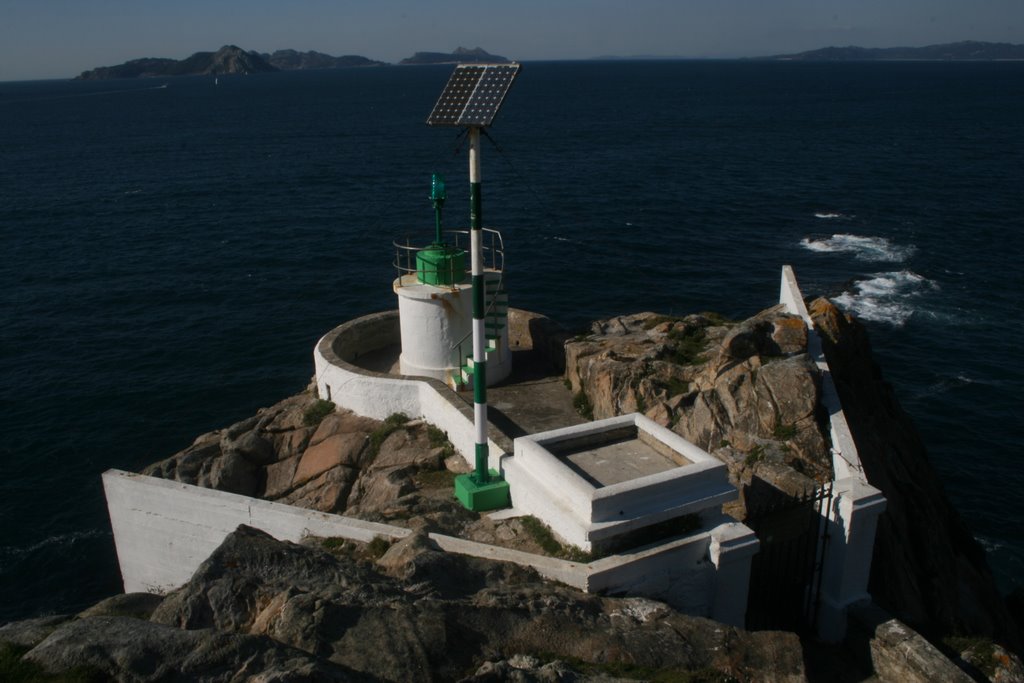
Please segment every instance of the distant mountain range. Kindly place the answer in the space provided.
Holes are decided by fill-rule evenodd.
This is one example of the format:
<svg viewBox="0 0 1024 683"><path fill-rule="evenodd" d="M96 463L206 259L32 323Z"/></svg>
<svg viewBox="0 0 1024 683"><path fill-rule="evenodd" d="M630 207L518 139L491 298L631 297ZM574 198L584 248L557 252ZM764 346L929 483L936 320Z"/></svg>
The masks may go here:
<svg viewBox="0 0 1024 683"><path fill-rule="evenodd" d="M1024 45L1016 44L969 41L932 45L920 47L866 48L853 46L843 47L829 47L793 54L764 57L758 59L804 61L856 61L879 60L979 61L1002 60L1024 60Z"/></svg>
<svg viewBox="0 0 1024 683"><path fill-rule="evenodd" d="M143 58L129 61L120 65L97 68L83 72L77 78L83 80L100 80L104 79L193 75L244 74L278 71L279 70L257 54L245 51L236 46L227 45L214 52L197 52L187 58L180 60L161 58Z"/></svg>
<svg viewBox="0 0 1024 683"><path fill-rule="evenodd" d="M197 52L182 60L163 58L144 58L132 60L119 65L99 67L83 72L76 78L82 80L199 75L245 74L306 69L325 69L376 66L387 64L356 55L333 56L315 51L300 52L290 49L278 50L273 53L260 53L245 50L233 45L227 45L214 52ZM419 52L399 63L405 65L459 63L509 63L508 58L490 54L481 48L469 49L460 47L451 53Z"/></svg>
<svg viewBox="0 0 1024 683"><path fill-rule="evenodd" d="M300 52L290 49L276 50L273 54L261 53L260 56L271 65L281 70L322 69L342 68L385 65L385 62L372 60L362 56L354 55L333 56L315 51Z"/></svg>
<svg viewBox="0 0 1024 683"><path fill-rule="evenodd" d="M459 47L451 53L427 52L417 52L411 57L401 60L398 64L407 65L432 64L479 63L509 63L510 60L502 56L490 54L481 48L468 49L463 47Z"/></svg>

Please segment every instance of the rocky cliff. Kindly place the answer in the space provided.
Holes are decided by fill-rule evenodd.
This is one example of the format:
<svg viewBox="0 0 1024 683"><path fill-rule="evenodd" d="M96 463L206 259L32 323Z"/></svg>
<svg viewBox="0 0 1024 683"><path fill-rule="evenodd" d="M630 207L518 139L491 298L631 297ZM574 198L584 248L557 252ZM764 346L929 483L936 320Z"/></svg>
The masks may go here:
<svg viewBox="0 0 1024 683"><path fill-rule="evenodd" d="M412 528L416 534L390 546L381 539L369 544L312 538L302 545L281 542L242 526L200 567L189 582L168 596L120 595L77 615L41 618L0 627L0 679L17 670L29 681L57 671L96 680L299 681L355 680L580 681L648 680L753 681L862 680L873 665L880 680L966 680L964 673L903 623L872 614L855 618L870 648L866 665L785 632L748 632L690 616L651 600L594 596L542 581L531 570L439 552L423 532L437 531L541 554L541 542L518 520L495 521L460 507L451 496L452 474L466 468L441 431L397 414L383 423L346 413L304 391L225 429L200 436L189 448L146 469L146 474ZM644 313L603 320L566 344L566 377L580 410L595 418L639 410L724 459L744 496L730 512L741 519L758 499L797 494L831 476L827 422L819 407L820 377L807 355L807 334L801 320L776 307L739 322L708 314L672 317ZM870 588L877 601L935 639L954 633L985 634L1018 649L1020 634L994 587L981 552L944 496L919 438L874 363L864 328L822 298L810 304L867 475L889 500L880 523ZM961 658L975 663L974 680L1021 680L1020 662L1000 648L972 646Z"/></svg>
<svg viewBox="0 0 1024 683"><path fill-rule="evenodd" d="M749 633L703 619L684 616L654 601L632 598L603 598L544 583L535 574L514 566L458 557L433 549L423 535L414 535L390 547L377 549L312 540L306 546L278 541L257 530L241 526L203 563L189 582L165 598L138 595L117 597L80 615L23 622L0 628L0 640L33 671L77 674L82 680L164 681L457 681L607 681L670 676L673 680L802 682L804 669L799 642L795 635L775 632Z"/></svg>

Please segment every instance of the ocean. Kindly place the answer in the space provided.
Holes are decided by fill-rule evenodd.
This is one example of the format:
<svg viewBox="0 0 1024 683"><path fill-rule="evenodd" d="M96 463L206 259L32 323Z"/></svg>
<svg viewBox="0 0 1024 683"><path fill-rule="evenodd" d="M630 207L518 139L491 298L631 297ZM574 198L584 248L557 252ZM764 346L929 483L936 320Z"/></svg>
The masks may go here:
<svg viewBox="0 0 1024 683"><path fill-rule="evenodd" d="M161 80L0 82L0 596L0 621L77 610L121 589L99 476L107 468L137 470L190 444L197 434L228 425L305 387L313 374L312 349L318 337L348 318L395 307L391 242L406 235L427 243L433 235L430 173L447 178L446 228L468 225L467 143L457 130L424 125L452 67L422 66ZM1020 587L1024 568L1024 470L1016 461L1024 450L1019 353L1024 332L1024 116L1024 63L818 63L731 61L526 62L483 146L483 223L504 233L511 305L545 313L573 329L600 317L646 310L677 314L709 310L741 318L776 303L781 265L792 264L806 295L826 294L866 323L880 367L923 435L948 494L986 551L1004 592Z"/></svg>

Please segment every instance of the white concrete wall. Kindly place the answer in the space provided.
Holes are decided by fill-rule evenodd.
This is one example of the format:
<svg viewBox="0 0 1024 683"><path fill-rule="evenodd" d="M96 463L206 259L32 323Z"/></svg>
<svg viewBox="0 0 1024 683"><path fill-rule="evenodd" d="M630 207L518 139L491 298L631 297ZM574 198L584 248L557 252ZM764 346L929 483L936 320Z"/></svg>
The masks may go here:
<svg viewBox="0 0 1024 683"><path fill-rule="evenodd" d="M352 365L339 357L330 346L334 335L341 328L360 325L360 319L341 326L319 340L314 352L318 396L331 400L340 407L371 418L382 420L395 413L403 413L412 418L422 418L445 432L455 448L471 467L475 465L475 438L471 407L467 405L465 414L445 395L449 390L439 381L372 373ZM489 443L489 467L499 469L504 450L492 439ZM376 343L384 344L377 331L371 329L364 334ZM379 324L365 321L364 326L370 328ZM363 351L373 351L376 347L370 346Z"/></svg>
<svg viewBox="0 0 1024 683"><path fill-rule="evenodd" d="M245 524L264 531L281 540L296 542L307 536L338 537L367 542L378 536L397 539L411 534L408 529L329 514L117 470L109 470L102 475L125 591L165 593L187 582L199 566L239 524ZM545 577L582 590L645 596L666 600L682 610L735 625L743 625L750 558L758 544L751 531L739 523L721 523L710 530L586 564L537 555L433 533L428 536L444 551L532 567Z"/></svg>
<svg viewBox="0 0 1024 683"><path fill-rule="evenodd" d="M806 307L794 273L791 266L785 265L782 269L780 293L780 303L785 305L787 311L802 318L808 329L808 355L818 368L822 378L822 402L829 414L830 420L830 435L832 443L833 469L837 480L855 475L866 482L858 452L847 423L821 344L812 319Z"/></svg>
<svg viewBox="0 0 1024 683"><path fill-rule="evenodd" d="M396 280L395 291L398 297L401 334L401 348L400 365L402 374L431 377L444 382L448 381L450 372L458 369L460 362L466 352L472 353L472 287L457 285L447 289L415 283L400 287ZM463 350L463 356L459 355L459 348Z"/></svg>
<svg viewBox="0 0 1024 683"><path fill-rule="evenodd" d="M836 643L845 636L848 608L858 602L870 599L867 588L878 516L885 510L886 500L879 490L871 486L863 469L858 451L844 413L820 339L805 305L792 268L787 265L782 270L780 301L790 313L801 316L808 328L808 354L819 370L822 380L822 402L829 414L834 482L834 498L825 521L829 529L830 541L827 547L822 572L821 601L818 617L818 636L824 640Z"/></svg>
<svg viewBox="0 0 1024 683"><path fill-rule="evenodd" d="M378 536L398 538L412 533L405 529L307 510L224 492L116 470L107 470L102 477L125 592L165 593L186 582L198 567L238 525L244 524L263 530L279 539L296 542L308 535L346 538L367 542Z"/></svg>

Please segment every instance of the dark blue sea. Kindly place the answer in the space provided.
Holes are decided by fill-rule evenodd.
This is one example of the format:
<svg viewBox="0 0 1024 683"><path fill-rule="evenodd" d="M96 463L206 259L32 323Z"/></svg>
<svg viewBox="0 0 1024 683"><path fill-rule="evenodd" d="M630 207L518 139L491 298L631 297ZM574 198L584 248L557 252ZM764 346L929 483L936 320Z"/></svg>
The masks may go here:
<svg viewBox="0 0 1024 683"><path fill-rule="evenodd" d="M200 433L227 425L306 386L313 373L312 349L319 336L347 318L394 307L391 240L406 233L429 242L434 227L428 187L434 170L448 178L447 226L467 225L466 144L455 129L433 129L424 123L452 67L389 67L372 69L158 80L0 82L0 615L0 621L78 609L121 588L100 479L107 468L136 469L185 447ZM744 317L777 302L780 266L792 263L806 294L827 294L867 323L881 368L922 432L950 496L985 549L1005 591L1020 586L1024 572L1024 431L1021 352L1024 335L1024 63L569 62L526 63L483 147L484 222L505 235L512 305L545 312L572 328L602 316L646 310L680 314L704 310Z"/></svg>

